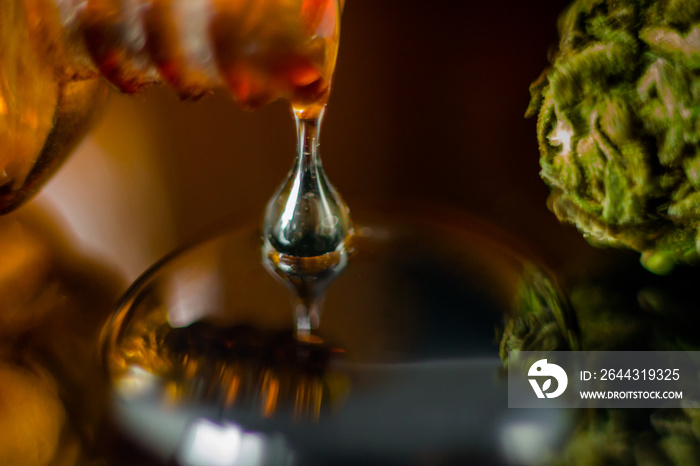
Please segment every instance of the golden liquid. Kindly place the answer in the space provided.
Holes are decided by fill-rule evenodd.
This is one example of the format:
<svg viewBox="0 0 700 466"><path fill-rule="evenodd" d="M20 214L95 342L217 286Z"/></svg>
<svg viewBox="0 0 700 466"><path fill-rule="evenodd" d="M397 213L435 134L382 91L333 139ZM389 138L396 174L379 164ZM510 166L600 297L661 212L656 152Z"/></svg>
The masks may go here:
<svg viewBox="0 0 700 466"><path fill-rule="evenodd" d="M87 130L94 113L106 96L106 87L97 76L101 75L121 91L132 95L157 82L165 82L174 88L182 98L197 99L219 86L225 86L240 105L246 108L255 108L279 98L289 99L298 114L308 117L317 116L327 101L338 49L340 5L337 0L190 0L89 0L85 2L48 0L10 0L3 3L0 19L0 189L0 214L12 210L33 195L60 165Z"/></svg>
<svg viewBox="0 0 700 466"><path fill-rule="evenodd" d="M329 367L331 362L344 352L326 344L321 340L299 342L291 331L263 331L247 325L223 326L201 321L179 329L154 321L140 323L123 336L119 353L115 353L110 361L111 374L119 394L128 397L141 388L142 371L147 371L149 380L156 376L162 383L162 403L173 406L195 401L265 418L288 416L298 419L317 420L326 412L335 408L349 387L347 377Z"/></svg>
<svg viewBox="0 0 700 466"><path fill-rule="evenodd" d="M326 102L338 50L340 6L336 0L219 0L186 2L171 0L88 0L77 21L85 47L99 72L123 92L136 93L151 84L162 79L174 88L182 98L197 99L219 85L224 85L240 105L247 108L255 108L279 98L289 99L296 108L302 109L308 114L317 114Z"/></svg>
<svg viewBox="0 0 700 466"><path fill-rule="evenodd" d="M319 327L320 323L323 303L328 288L346 267L350 251L350 237L343 241L347 244L337 250L317 256L298 256L281 253L267 242L263 246L263 262L270 274L278 278L281 283L286 286L292 298L293 311L296 324L296 337L302 341L313 340L314 336L311 332Z"/></svg>

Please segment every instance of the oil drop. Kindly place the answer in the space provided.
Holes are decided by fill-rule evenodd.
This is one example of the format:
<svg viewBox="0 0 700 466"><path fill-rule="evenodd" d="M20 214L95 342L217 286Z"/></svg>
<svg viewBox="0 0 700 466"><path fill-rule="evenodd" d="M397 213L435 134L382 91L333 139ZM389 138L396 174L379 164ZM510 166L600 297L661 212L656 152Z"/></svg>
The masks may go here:
<svg viewBox="0 0 700 466"><path fill-rule="evenodd" d="M348 207L327 179L322 166L319 149L320 129L325 107L309 116L303 110L295 109L295 116L297 132L297 148L295 162L287 178L268 204L264 215L262 257L264 266L287 287L291 293L296 325L297 338L304 340L313 340L311 332L319 326L323 301L327 288L346 266L353 229Z"/></svg>

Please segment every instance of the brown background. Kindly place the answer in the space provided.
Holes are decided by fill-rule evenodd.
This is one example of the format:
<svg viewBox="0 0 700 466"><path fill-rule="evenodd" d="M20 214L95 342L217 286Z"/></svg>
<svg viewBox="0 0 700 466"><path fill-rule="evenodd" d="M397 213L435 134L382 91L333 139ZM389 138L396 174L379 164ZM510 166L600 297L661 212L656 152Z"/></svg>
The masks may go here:
<svg viewBox="0 0 700 466"><path fill-rule="evenodd" d="M547 65L547 51L557 43L556 19L568 1L468 1L350 0L343 14L339 61L322 135L322 153L327 175L351 206L367 200L409 200L450 207L478 215L513 233L532 246L556 268L573 254L588 255L592 250L572 227L561 225L545 206L548 190L540 178L534 118L527 120L523 116L529 100L528 86ZM72 225L102 239L104 248L115 250L139 249L129 268L127 279L185 239L223 216L245 212L260 212L293 163L294 131L291 113L282 101L255 112L243 112L222 92L196 103L180 102L170 89L153 89L136 98L115 95L92 136L54 180L45 197L54 197L54 203L81 213L89 225ZM115 188L105 191L105 183L94 181L97 158L104 157ZM65 189L92 183L92 187L65 198ZM110 234L120 238L105 241Z"/></svg>

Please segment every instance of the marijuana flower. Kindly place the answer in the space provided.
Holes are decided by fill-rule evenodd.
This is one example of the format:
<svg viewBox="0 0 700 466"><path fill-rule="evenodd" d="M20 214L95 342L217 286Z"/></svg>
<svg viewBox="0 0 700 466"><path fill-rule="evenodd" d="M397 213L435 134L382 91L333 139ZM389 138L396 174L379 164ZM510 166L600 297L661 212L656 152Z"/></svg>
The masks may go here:
<svg viewBox="0 0 700 466"><path fill-rule="evenodd" d="M540 152L541 176L551 188L550 206L560 220L571 222L594 244L626 247L640 251L642 264L657 274L667 274L675 264L698 262L700 242L700 0L576 0L559 18L560 43L551 66L530 88L532 99L526 116L539 112L537 129Z"/></svg>
<svg viewBox="0 0 700 466"><path fill-rule="evenodd" d="M507 351L564 351L573 350L596 351L700 351L700 316L697 312L696 285L700 279L700 267L677 266L669 275L660 276L648 273L638 266L636 258L621 254L614 262L607 264L603 272L581 277L569 277L570 286L565 290L569 301L544 299L549 294L542 291L553 285L542 281L529 292L519 294L513 315L507 318L501 342L501 358L507 367ZM561 447L552 452L551 460L544 463L561 466L638 465L700 466L700 404L687 401L683 408L631 409L579 409L572 413L575 425Z"/></svg>

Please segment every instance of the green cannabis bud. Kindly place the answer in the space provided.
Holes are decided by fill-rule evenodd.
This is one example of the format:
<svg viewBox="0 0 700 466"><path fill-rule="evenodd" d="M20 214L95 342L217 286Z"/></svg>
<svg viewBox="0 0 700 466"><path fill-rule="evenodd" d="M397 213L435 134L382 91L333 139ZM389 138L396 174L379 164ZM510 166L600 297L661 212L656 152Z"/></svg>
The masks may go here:
<svg viewBox="0 0 700 466"><path fill-rule="evenodd" d="M505 366L509 365L506 351L560 351L573 350L598 351L700 351L700 315L697 311L696 285L700 280L700 268L678 266L667 276L652 275L640 268L634 258L624 255L593 276L569 277L568 306L562 294L556 293L556 283L534 269L526 269L516 295L514 313L508 316L501 346L501 357ZM633 409L582 409L575 412L576 425L567 439L546 464L562 466L599 465L626 465L647 464L677 466L700 465L700 404L686 399L683 408Z"/></svg>
<svg viewBox="0 0 700 466"><path fill-rule="evenodd" d="M500 338L500 356L503 361L507 365L509 351L567 351L580 350L578 325L576 319L558 286L552 279L550 275L534 264L526 263L521 276L518 281L513 306L513 314L506 319L505 327Z"/></svg>
<svg viewBox="0 0 700 466"><path fill-rule="evenodd" d="M677 263L698 262L700 242L700 0L576 0L559 18L560 44L551 66L531 88L532 99L526 116L539 112L537 128L542 177L551 188L550 206L560 220L571 222L594 244L627 247L641 252L643 266L656 273L665 274Z"/></svg>

